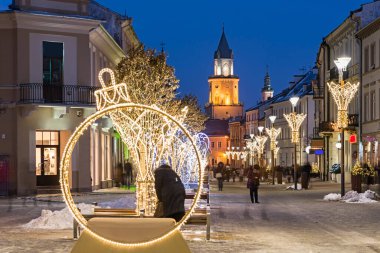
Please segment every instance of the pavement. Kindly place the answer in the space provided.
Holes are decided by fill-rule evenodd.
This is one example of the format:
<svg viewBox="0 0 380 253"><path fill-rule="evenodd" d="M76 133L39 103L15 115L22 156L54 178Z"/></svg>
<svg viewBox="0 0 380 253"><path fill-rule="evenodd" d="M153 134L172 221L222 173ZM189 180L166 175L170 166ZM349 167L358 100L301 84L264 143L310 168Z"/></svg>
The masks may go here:
<svg viewBox="0 0 380 253"><path fill-rule="evenodd" d="M234 182L225 183L224 192L218 192L215 183L211 182L211 217L212 221L210 242L205 240L205 230L203 226L184 226L183 233L193 253L232 252L236 253L261 252L360 252L380 252L380 202L369 204L359 204L323 201L323 196L332 192L338 193L341 185L328 182L313 182L311 189L298 191L285 190L286 185L277 185L261 184L259 192L260 205L250 203L248 190L244 183ZM42 209L60 210L64 207L60 196L39 196L31 198L24 198L0 199L0 253L7 253L15 252L62 253L70 252L75 242L72 238L72 230L27 230L19 226L39 216ZM91 194L74 196L78 201L92 203L120 198L120 194L111 192L99 194Z"/></svg>

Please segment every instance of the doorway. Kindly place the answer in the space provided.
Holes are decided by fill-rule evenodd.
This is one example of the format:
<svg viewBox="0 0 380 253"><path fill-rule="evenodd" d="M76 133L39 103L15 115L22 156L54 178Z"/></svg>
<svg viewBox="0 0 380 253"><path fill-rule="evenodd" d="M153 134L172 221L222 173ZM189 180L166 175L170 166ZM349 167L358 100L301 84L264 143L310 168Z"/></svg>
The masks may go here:
<svg viewBox="0 0 380 253"><path fill-rule="evenodd" d="M54 186L59 185L59 167L58 169L59 157L60 146L59 139L59 131L36 131L36 149L35 153L36 157L36 168L37 186Z"/></svg>

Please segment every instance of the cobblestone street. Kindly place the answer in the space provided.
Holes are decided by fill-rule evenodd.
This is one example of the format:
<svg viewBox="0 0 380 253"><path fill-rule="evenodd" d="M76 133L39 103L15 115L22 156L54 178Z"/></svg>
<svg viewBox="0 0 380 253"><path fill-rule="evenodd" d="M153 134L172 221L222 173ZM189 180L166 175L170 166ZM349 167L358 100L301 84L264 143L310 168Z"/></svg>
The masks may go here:
<svg viewBox="0 0 380 253"><path fill-rule="evenodd" d="M364 204L353 204L337 202L327 202L322 200L327 193L340 191L338 184L315 182L310 190L294 191L286 191L284 186L262 185L260 191L260 204L250 204L248 192L242 183L226 183L223 193L216 192L212 184L211 205L212 218L211 241L205 241L205 233L203 227L199 226L185 228L184 234L193 252L315 252L380 252L380 232L378 226L380 218L380 203ZM34 218L38 217L42 209L58 210L64 207L63 203L36 201L29 199L0 199L0 252L8 253L12 252L69 252L75 242L72 238L72 230L58 230L54 231L38 230L28 230L18 227ZM118 197L113 194L87 196L87 201L96 201L101 198L107 200Z"/></svg>

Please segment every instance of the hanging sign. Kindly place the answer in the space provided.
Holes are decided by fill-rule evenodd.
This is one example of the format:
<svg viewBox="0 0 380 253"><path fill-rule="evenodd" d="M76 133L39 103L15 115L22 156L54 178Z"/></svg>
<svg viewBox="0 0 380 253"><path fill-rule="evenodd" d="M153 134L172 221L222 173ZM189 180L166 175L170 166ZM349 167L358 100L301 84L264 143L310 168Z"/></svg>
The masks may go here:
<svg viewBox="0 0 380 253"><path fill-rule="evenodd" d="M355 134L351 134L349 137L349 141L351 144L356 143L357 143L357 135Z"/></svg>

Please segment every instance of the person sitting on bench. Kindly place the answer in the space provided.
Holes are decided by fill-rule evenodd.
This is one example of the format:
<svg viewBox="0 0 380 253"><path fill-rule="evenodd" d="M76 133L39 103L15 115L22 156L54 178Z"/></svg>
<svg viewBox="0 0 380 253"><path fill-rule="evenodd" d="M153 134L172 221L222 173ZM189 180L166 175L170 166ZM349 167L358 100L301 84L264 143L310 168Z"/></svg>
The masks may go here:
<svg viewBox="0 0 380 253"><path fill-rule="evenodd" d="M174 218L177 222L181 220L185 213L185 206L184 206L186 194L184 186L180 178L176 173L170 166L165 164L156 169L154 173L155 179L155 188L158 201L162 203L163 210L164 211L160 214L154 216L158 217Z"/></svg>

